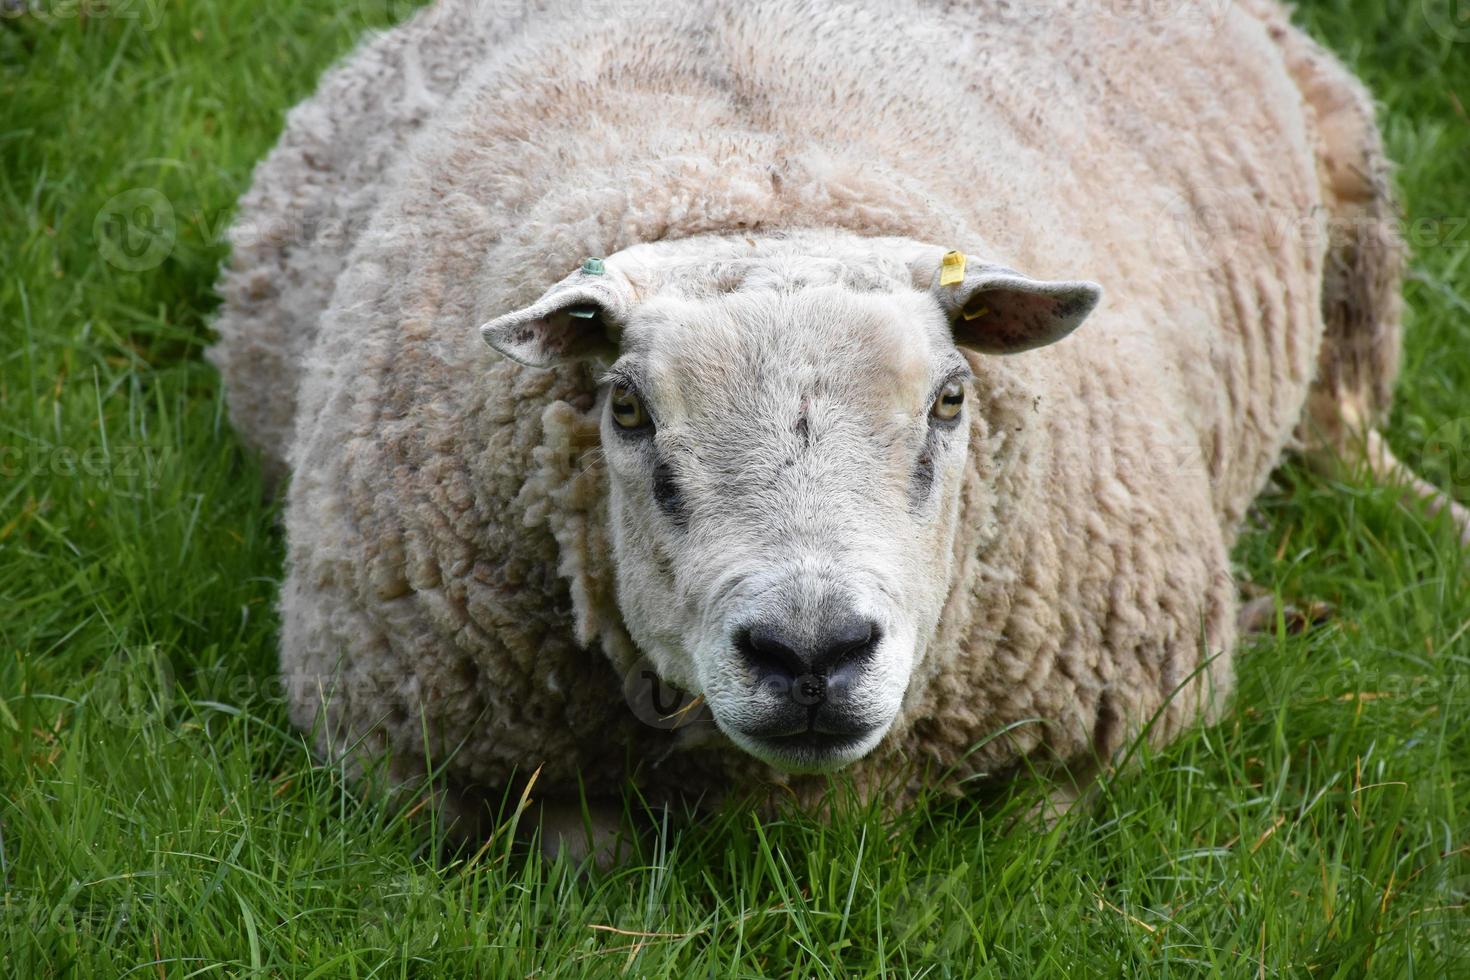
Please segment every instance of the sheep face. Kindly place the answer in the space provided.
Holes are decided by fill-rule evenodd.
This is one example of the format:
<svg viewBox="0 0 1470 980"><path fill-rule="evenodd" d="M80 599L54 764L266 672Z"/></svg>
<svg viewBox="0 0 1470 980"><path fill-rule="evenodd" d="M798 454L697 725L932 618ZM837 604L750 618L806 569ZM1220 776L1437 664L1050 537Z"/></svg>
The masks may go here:
<svg viewBox="0 0 1470 980"><path fill-rule="evenodd" d="M857 293L835 283L792 291L762 290L699 300L664 295L646 302L624 331L622 351L607 373L602 421L620 607L630 632L663 677L705 697L721 729L748 752L788 768L827 768L859 758L881 739L902 703L910 673L938 619L948 585L958 488L969 437L963 400L972 369L949 339L944 319L925 296Z"/></svg>
<svg viewBox="0 0 1470 980"><path fill-rule="evenodd" d="M705 698L719 727L741 748L778 767L802 772L838 768L867 754L890 730L949 591L960 489L969 442L971 363L957 346L951 303L914 284L937 279L933 266L915 273L909 262L860 264L807 254L786 242L774 255L649 263L649 245L562 284L563 295L485 326L492 345L529 362L581 348L602 359L601 420L619 606L630 634L663 679Z"/></svg>

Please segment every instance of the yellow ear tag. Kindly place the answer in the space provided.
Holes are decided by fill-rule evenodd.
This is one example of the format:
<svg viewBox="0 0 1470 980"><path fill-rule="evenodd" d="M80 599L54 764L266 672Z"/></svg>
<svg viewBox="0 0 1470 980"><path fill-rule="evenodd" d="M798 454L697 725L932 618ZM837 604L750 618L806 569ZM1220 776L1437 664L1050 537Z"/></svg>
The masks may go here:
<svg viewBox="0 0 1470 980"><path fill-rule="evenodd" d="M963 281L965 275L966 257L961 251L950 250L942 258L939 284L943 286L957 285Z"/></svg>
<svg viewBox="0 0 1470 980"><path fill-rule="evenodd" d="M985 315L990 312L988 307L981 306L979 307L968 307L962 310L962 316L967 321L975 320Z"/></svg>

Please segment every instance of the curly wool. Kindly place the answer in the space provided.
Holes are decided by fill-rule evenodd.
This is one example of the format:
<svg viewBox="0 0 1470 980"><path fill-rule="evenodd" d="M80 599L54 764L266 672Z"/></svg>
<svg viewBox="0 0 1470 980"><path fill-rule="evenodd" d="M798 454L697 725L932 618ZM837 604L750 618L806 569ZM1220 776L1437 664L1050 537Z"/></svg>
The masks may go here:
<svg viewBox="0 0 1470 980"><path fill-rule="evenodd" d="M281 658L297 724L316 733L323 752L391 753L400 778L436 759L452 789L493 791L541 767L540 790L614 792L632 778L652 797L778 785L815 796L822 781L780 774L737 751L706 725L671 731L640 722L621 692L640 667L613 593L594 378L582 367L535 371L499 358L478 340L476 325L533 300L583 259L649 240L829 228L953 245L1043 277L1097 279L1109 299L1078 334L1055 347L1006 359L975 356L977 400L952 584L938 635L890 736L851 770L860 786L909 785L1002 770L1023 758L1080 771L1113 754L1150 717L1158 741L1216 710L1230 686L1236 596L1227 555L1243 515L1294 433L1318 367L1327 243L1241 225L1240 213L1305 216L1324 206L1323 130L1299 82L1306 63L1361 112L1362 93L1270 3L1208 4L1146 19L1097 1L1048 6L882 2L625 3L587 19L583 3L504 5L445 0L365 43L300 106L242 202L212 357L225 376L234 424L277 476L290 471ZM1397 343L1396 321L1383 326L1361 375L1382 408ZM1396 285L1390 254L1373 273Z"/></svg>

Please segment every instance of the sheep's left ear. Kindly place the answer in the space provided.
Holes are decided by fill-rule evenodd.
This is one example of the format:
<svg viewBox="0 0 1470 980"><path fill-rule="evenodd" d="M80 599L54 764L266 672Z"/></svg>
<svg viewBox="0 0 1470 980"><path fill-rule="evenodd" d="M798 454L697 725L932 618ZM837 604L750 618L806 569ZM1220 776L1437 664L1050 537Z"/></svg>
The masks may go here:
<svg viewBox="0 0 1470 980"><path fill-rule="evenodd" d="M633 304L633 289L627 278L599 259L588 259L578 270L551 288L530 306L496 317L478 328L483 339L502 355L528 366L544 368L570 360L605 358L610 360L616 356L618 332Z"/></svg>
<svg viewBox="0 0 1470 980"><path fill-rule="evenodd" d="M986 354L1010 354L1038 348L1059 341L1080 326L1102 297L1099 284L1078 280L1051 281L1034 279L1007 268L969 260L962 253L951 251L940 256L936 268L933 260L915 269L916 285L927 287L951 322L955 344Z"/></svg>

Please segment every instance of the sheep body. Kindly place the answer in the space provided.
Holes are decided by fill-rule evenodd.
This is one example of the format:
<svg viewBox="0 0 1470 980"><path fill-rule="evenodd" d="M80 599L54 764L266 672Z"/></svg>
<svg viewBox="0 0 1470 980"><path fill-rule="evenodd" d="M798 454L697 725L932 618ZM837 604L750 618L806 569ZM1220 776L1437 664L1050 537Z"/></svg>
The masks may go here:
<svg viewBox="0 0 1470 980"><path fill-rule="evenodd" d="M772 784L815 795L822 780L779 773L734 749L707 725L649 726L623 696L647 679L614 597L596 417L597 379L579 366L537 371L495 356L475 335L480 322L529 303L588 256L690 235L851 233L949 244L1041 276L1102 281L1108 299L1078 333L1044 352L975 360L979 381L952 582L938 632L891 735L851 770L860 786L960 778L1029 761L1085 774L1151 720L1157 741L1214 712L1230 688L1236 602L1228 554L1244 514L1310 407L1300 441L1328 452L1382 414L1396 364L1398 247L1387 227L1382 157L1363 90L1268 3L1182 5L1157 18L1090 1L1033 9L998 3L629 3L589 18L584 4L544 3L509 16L496 5L446 0L360 47L296 110L242 203L212 358L224 373L234 423L276 476L290 472L281 664L296 724L315 731L324 752L391 753L397 779L436 759L454 798L495 791L540 767L540 792L615 792L631 775L651 797ZM1356 238L1315 234L1306 218L1349 214Z"/></svg>

